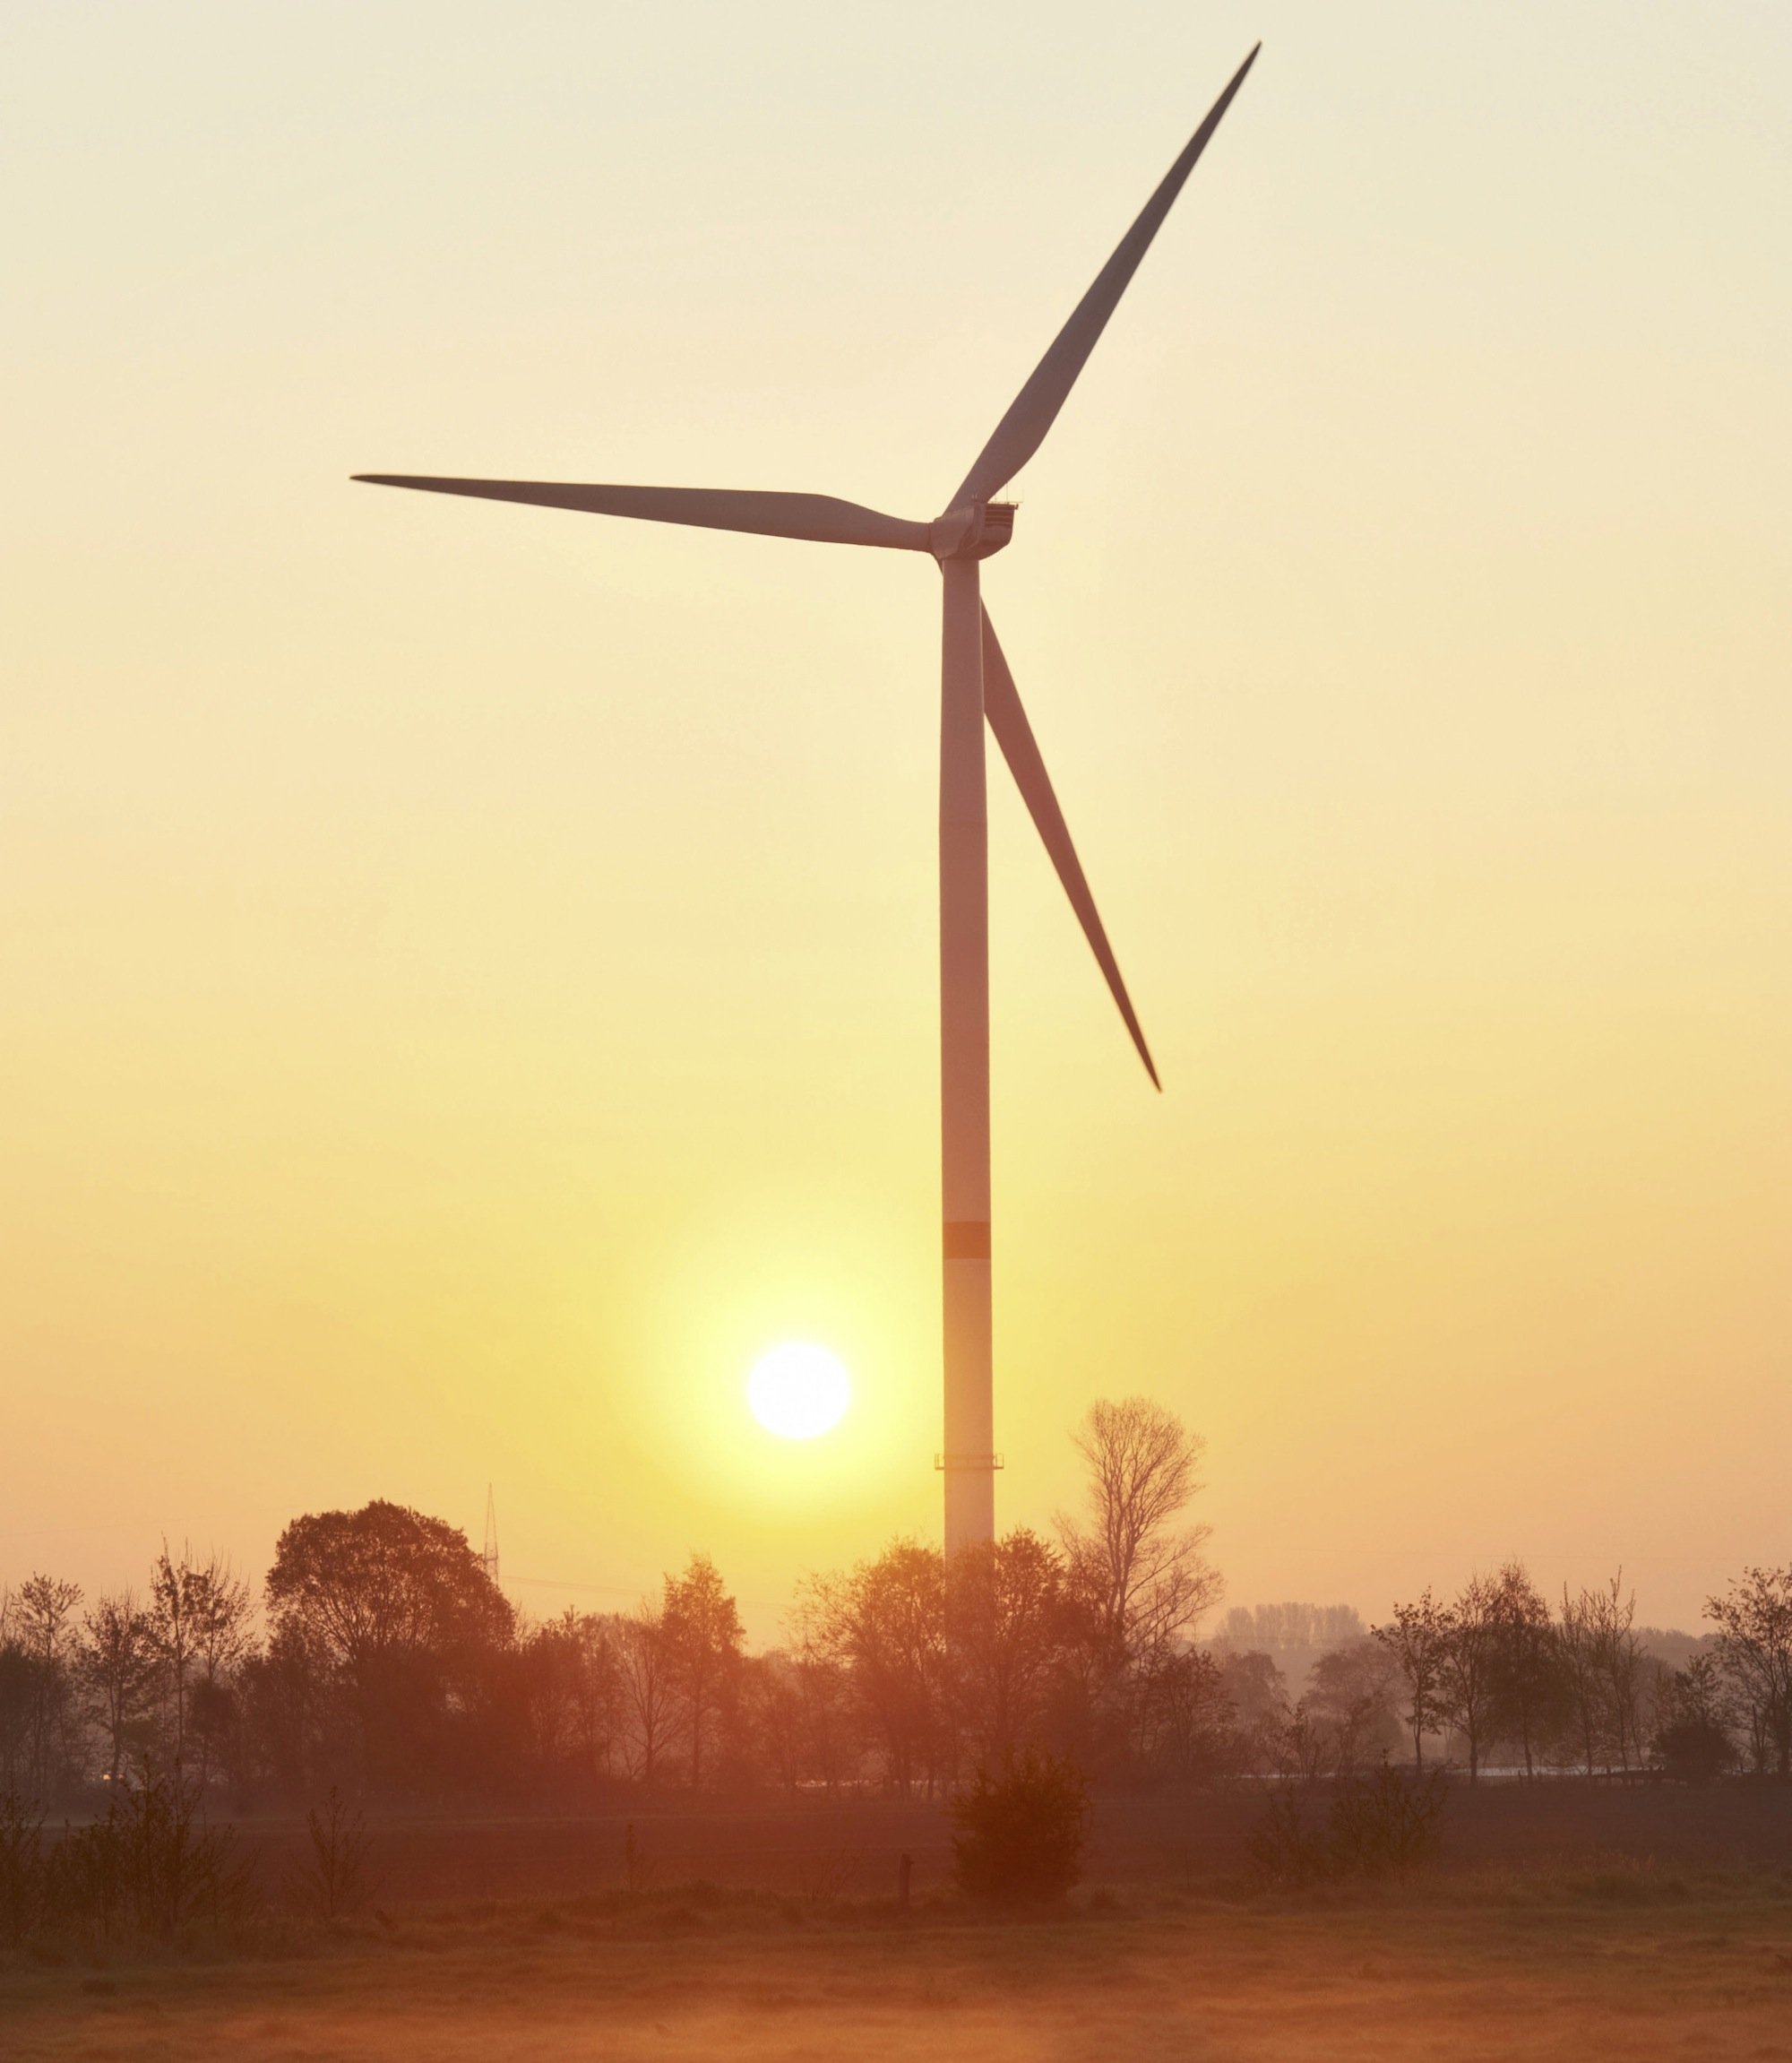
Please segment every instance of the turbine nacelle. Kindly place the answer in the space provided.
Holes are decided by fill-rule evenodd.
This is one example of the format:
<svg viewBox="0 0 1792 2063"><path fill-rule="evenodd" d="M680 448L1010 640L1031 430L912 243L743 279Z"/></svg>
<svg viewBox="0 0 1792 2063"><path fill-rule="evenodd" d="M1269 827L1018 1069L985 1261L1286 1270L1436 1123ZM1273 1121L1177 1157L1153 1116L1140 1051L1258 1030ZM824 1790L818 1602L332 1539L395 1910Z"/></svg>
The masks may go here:
<svg viewBox="0 0 1792 2063"><path fill-rule="evenodd" d="M928 526L928 548L937 560L980 560L997 553L1012 540L1016 504L981 500L951 509Z"/></svg>

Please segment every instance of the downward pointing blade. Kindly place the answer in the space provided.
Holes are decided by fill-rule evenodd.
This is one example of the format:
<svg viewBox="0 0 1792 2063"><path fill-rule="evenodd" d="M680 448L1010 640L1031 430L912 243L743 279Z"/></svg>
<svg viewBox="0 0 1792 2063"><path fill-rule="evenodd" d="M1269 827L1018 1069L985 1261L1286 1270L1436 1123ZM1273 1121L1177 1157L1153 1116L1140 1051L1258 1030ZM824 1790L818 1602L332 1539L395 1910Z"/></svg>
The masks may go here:
<svg viewBox="0 0 1792 2063"><path fill-rule="evenodd" d="M982 614L985 714L1083 929L1154 1088L1161 1085L1009 669L986 610Z"/></svg>
<svg viewBox="0 0 1792 2063"><path fill-rule="evenodd" d="M1261 43L1249 54L1110 258L1011 406L948 506L955 509L993 497L1038 449L1156 234L1259 54Z"/></svg>
<svg viewBox="0 0 1792 2063"><path fill-rule="evenodd" d="M459 479L426 476L352 476L362 482L707 528L828 542L924 551L929 549L930 528L831 496L787 493Z"/></svg>

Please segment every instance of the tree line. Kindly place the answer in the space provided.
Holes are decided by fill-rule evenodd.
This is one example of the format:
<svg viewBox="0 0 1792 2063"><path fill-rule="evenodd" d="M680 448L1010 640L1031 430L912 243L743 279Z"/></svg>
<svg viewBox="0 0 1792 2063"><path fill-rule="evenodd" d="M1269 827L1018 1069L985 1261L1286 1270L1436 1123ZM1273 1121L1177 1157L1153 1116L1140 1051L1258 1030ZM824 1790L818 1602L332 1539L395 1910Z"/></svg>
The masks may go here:
<svg viewBox="0 0 1792 2063"><path fill-rule="evenodd" d="M1196 1636L1222 1594L1202 1526L1188 1523L1203 1444L1163 1407L1135 1397L1097 1403L1074 1435L1087 1491L1081 1513L950 1558L915 1541L802 1584L780 1647L749 1654L737 1604L713 1562L699 1554L633 1610L529 1619L503 1593L459 1529L386 1500L296 1518L281 1534L258 1601L222 1559L162 1549L145 1587L86 1601L74 1584L38 1574L0 1599L0 1793L42 1800L73 1797L158 1766L236 1797L571 1795L607 1786L943 1795L1014 1755L1038 1751L1108 1782L1191 1782L1250 1774L1348 1774L1391 1757L1460 1765L1473 1779L1491 1766L1707 1775L1737 1765L1787 1777L1792 1748L1792 1571L1753 1570L1708 1607L1715 1632L1676 1669L1650 1653L1620 1580L1548 1603L1516 1563L1441 1601L1427 1592L1370 1630L1348 1608L1271 1607L1230 1614L1214 1642ZM1317 1651L1296 1696L1274 1658L1301 1647Z"/></svg>
<svg viewBox="0 0 1792 2063"><path fill-rule="evenodd" d="M1652 1768L1691 1781L1708 1780L1736 1767L1784 1780L1792 1776L1792 1568L1752 1567L1704 1607L1713 1631L1676 1667L1653 1650L1650 1632L1636 1627L1634 1600L1617 1574L1602 1586L1564 1589L1558 1605L1541 1594L1521 1562L1473 1576L1454 1599L1439 1601L1428 1589L1374 1629L1369 1653L1361 1645L1332 1662L1333 1712L1356 1713L1365 1699L1396 1717L1415 1765L1422 1766L1427 1740L1464 1765L1471 1781L1496 1762L1532 1778L1548 1769L1624 1776Z"/></svg>

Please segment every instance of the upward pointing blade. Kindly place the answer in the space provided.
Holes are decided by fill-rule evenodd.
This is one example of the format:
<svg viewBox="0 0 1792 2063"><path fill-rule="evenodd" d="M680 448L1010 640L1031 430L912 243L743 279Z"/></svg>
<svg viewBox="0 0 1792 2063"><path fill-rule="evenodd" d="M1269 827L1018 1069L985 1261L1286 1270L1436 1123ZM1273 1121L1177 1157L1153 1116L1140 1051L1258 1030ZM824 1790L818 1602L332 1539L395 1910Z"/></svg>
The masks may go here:
<svg viewBox="0 0 1792 2063"><path fill-rule="evenodd" d="M983 614L984 701L986 718L1084 931L1154 1088L1161 1085L1012 678L986 610Z"/></svg>
<svg viewBox="0 0 1792 2063"><path fill-rule="evenodd" d="M828 542L928 551L930 528L830 496L793 493L474 479L419 476L352 476L361 482L623 516L663 522Z"/></svg>
<svg viewBox="0 0 1792 2063"><path fill-rule="evenodd" d="M1245 59L1108 261L1002 419L948 507L956 508L991 499L1038 449L1161 224L1261 50L1259 43Z"/></svg>

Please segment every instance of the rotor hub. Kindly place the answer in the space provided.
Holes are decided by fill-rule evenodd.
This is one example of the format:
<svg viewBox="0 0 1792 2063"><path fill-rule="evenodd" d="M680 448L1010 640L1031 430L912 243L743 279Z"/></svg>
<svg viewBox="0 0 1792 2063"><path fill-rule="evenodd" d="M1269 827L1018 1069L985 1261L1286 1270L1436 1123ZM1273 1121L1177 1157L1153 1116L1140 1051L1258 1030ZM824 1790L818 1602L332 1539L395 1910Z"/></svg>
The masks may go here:
<svg viewBox="0 0 1792 2063"><path fill-rule="evenodd" d="M1012 540L1016 504L998 502L978 502L948 511L929 527L929 549L937 559L978 560L995 555Z"/></svg>

